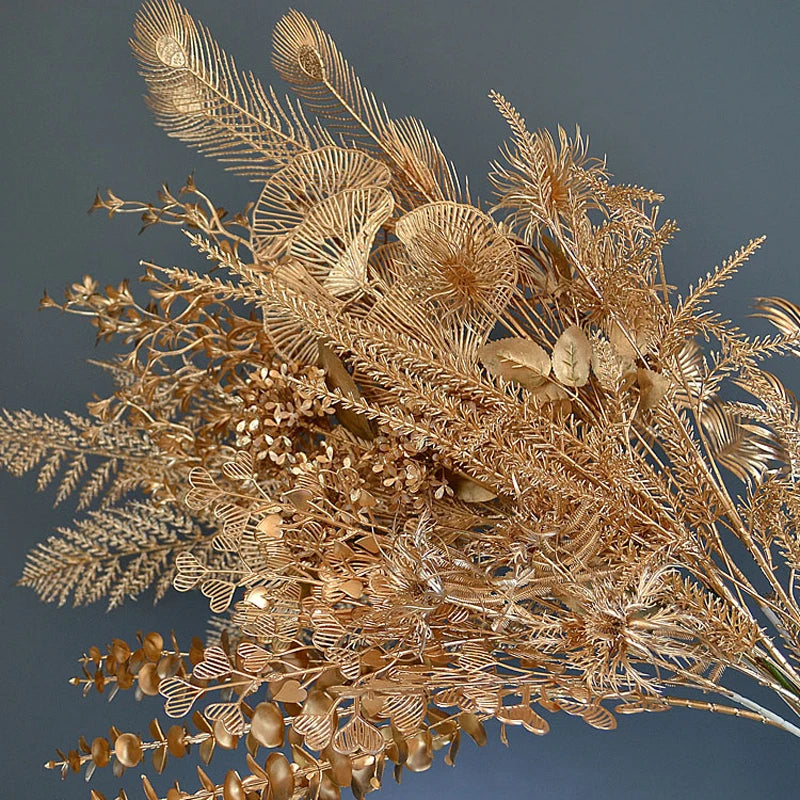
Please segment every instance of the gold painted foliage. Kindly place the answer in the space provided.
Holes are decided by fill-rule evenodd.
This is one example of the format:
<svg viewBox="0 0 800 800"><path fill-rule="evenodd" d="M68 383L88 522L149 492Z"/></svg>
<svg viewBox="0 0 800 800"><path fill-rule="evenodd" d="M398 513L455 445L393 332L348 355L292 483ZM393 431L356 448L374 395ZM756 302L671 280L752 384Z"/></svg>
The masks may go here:
<svg viewBox="0 0 800 800"><path fill-rule="evenodd" d="M491 97L510 127L510 138L490 172L496 204L473 203L434 138L418 120L392 118L316 22L292 10L275 26L273 62L298 99L282 101L227 55L175 0L147 0L137 18L132 43L157 121L170 133L259 183L238 214L217 206L190 176L177 192L163 185L152 203L98 195L91 208L181 228L201 257L196 269L142 262L147 298L140 302L127 283L103 287L89 275L41 305L90 318L99 339L119 344L119 356L98 364L114 378L114 392L61 419L9 410L0 419L0 464L17 476L38 468L38 489L54 484L57 503L75 492L84 516L32 550L20 581L48 601L118 605L127 597L198 590L212 611L209 636L184 647L155 633L89 650L73 683L91 692L154 698L175 722L165 731L155 719L146 736L114 727L47 763L64 774L99 770L164 772L174 759L197 756L206 766L220 748L241 751L240 768L221 775L198 767L196 788L169 787L166 800L335 800L344 788L360 799L392 775L428 770L438 750L452 766L465 735L486 744L486 720L544 735L559 710L603 731L615 728L616 715L686 707L746 717L800 736L799 480L800 416L794 395L764 365L769 356L800 356L800 310L781 298L761 298L756 310L778 333L752 338L710 310L709 301L762 244L753 239L681 297L667 282L662 252L677 226L658 220L657 192L612 182L606 163L592 158L584 135L529 130L522 116L496 91ZM779 711L741 693L742 677L773 692ZM145 774L145 798L163 797Z"/></svg>

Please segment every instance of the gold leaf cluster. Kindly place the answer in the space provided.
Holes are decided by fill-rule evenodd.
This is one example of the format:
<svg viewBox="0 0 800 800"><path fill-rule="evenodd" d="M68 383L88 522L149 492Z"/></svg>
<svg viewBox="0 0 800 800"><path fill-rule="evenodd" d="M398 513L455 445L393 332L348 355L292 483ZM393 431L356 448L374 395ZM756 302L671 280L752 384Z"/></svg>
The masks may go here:
<svg viewBox="0 0 800 800"><path fill-rule="evenodd" d="M800 308L783 299L761 297L757 310L778 332L751 338L708 308L710 299L759 247L754 239L681 297L667 282L661 253L677 226L658 220L658 193L613 182L605 163L591 158L582 133L532 131L504 96L491 94L511 133L490 173L495 205L473 203L433 136L417 120L391 118L316 22L293 10L275 28L273 63L296 97L284 101L236 64L175 0L149 0L139 13L132 42L157 120L168 132L259 182L250 204L234 215L214 203L191 176L177 193L162 185L154 203L98 195L92 208L181 228L210 270L142 264L148 299L141 303L127 284L103 287L89 276L42 304L90 319L100 339L119 343L120 356L102 365L115 379L114 393L61 420L21 411L0 418L0 461L16 475L38 468L40 490L57 481L57 502L76 491L84 516L33 550L20 580L46 600L118 604L147 590L199 591L209 601L212 635L184 647L155 633L89 650L74 683L89 691L159 697L175 723L165 732L155 719L147 735L117 729L62 753L48 766L87 774L109 765L117 776L150 760L155 774L195 751L206 765L218 748L242 750L241 771L213 777L198 767L199 788L170 787L166 800L333 800L346 787L358 798L381 786L387 766L396 776L429 768L438 749L452 765L464 733L484 745L487 719L543 735L559 710L604 731L616 727L616 715L682 706L747 717L800 736L800 606L798 602L800 417L794 396L764 364L771 356L800 356ZM772 690L779 712L729 686L729 672ZM161 796L145 775L145 797Z"/></svg>

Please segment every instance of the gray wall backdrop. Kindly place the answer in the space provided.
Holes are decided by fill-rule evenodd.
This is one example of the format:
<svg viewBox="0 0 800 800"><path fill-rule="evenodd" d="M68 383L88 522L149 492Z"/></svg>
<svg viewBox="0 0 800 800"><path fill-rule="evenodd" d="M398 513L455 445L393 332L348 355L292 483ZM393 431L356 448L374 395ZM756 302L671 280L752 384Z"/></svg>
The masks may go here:
<svg viewBox="0 0 800 800"><path fill-rule="evenodd" d="M778 294L800 300L797 257L798 183L800 6L796 2L738 2L523 0L395 0L298 0L299 8L317 17L394 114L423 117L482 197L489 192L483 175L506 131L485 93L498 88L525 114L531 127L580 124L620 180L655 187L668 195L663 214L679 219L683 231L666 254L671 281L682 288L750 237L765 232L769 244L718 301L719 309L743 322L751 295ZM94 354L92 331L77 319L35 309L44 286L54 293L88 271L105 283L136 275L138 258L203 267L177 231L153 229L137 238L137 220L85 215L96 186L110 185L125 197L148 199L163 179L177 187L194 167L198 182L229 208L241 208L258 191L157 130L141 100L143 90L127 48L136 0L74 0L70 2L5 0L2 6L2 151L0 313L0 405L56 414L64 408L82 411L84 402L107 383L83 358ZM800 741L750 722L696 712L622 718L618 732L598 733L570 718L553 717L551 735L541 738L512 730L510 750L493 738L483 752L466 742L454 771L441 763L396 787L388 777L384 797L649 798L785 798L797 796ZM55 750L106 732L112 717L121 728L142 731L160 704L120 697L110 706L94 695L85 701L66 683L82 650L118 635L132 640L137 629L174 629L185 638L204 627L205 605L193 597L171 595L155 611L148 597L108 615L98 606L74 610L41 605L30 591L13 587L28 548L71 519L71 507L52 510L52 492L34 496L34 477L19 479L0 474L3 735L0 794L9 798L83 798L89 790L76 775L63 784L40 766ZM286 7L281 0L238 0L234 3L191 0L190 7L242 65L275 82L267 57L269 31ZM112 798L119 782L104 770L91 784ZM124 782L135 787L137 769Z"/></svg>

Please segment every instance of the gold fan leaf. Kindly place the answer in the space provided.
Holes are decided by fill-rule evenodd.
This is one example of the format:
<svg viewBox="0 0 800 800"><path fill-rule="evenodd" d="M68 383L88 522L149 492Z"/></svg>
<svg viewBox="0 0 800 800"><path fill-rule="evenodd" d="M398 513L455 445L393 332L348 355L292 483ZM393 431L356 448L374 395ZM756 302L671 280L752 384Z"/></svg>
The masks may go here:
<svg viewBox="0 0 800 800"><path fill-rule="evenodd" d="M780 297L759 297L755 299L755 312L752 316L766 319L782 333L788 336L800 336L800 306Z"/></svg>
<svg viewBox="0 0 800 800"><path fill-rule="evenodd" d="M302 262L311 275L319 279L320 283L335 297L345 297L360 293L367 288L367 263L376 234L392 213L393 199L388 191L379 188L344 190L321 201L309 209L301 222L292 232L287 255Z"/></svg>
<svg viewBox="0 0 800 800"><path fill-rule="evenodd" d="M743 481L759 478L771 463L782 460L784 455L782 449L769 429L761 425L743 422L731 407L718 400L714 400L706 404L700 418L710 449L710 454L717 462Z"/></svg>
<svg viewBox="0 0 800 800"><path fill-rule="evenodd" d="M286 361L298 361L305 364L314 364L318 359L318 337L310 334L297 315L287 313L287 309L266 303L263 312L264 326L277 353ZM325 305L331 302L331 297L317 279L313 277L300 261L284 261L275 266L271 276L277 287L286 287L291 293Z"/></svg>
<svg viewBox="0 0 800 800"><path fill-rule="evenodd" d="M671 367L675 380L675 399L680 405L691 408L697 406L702 410L713 397L713 384L708 387L704 378L707 372L706 362L702 349L695 339L687 339L681 346L674 358L674 362Z"/></svg>
<svg viewBox="0 0 800 800"><path fill-rule="evenodd" d="M395 233L404 246L414 267L411 277L421 295L448 308L464 312L488 309L498 313L505 305L516 281L517 268L514 248L506 236L501 232L492 218L470 205L444 201L423 205L402 216L396 224Z"/></svg>
<svg viewBox="0 0 800 800"><path fill-rule="evenodd" d="M251 247L257 258L265 260L277 258L288 243L288 237L303 221L310 209L330 197L344 191L386 188L392 176L386 166L360 151L333 146L327 146L297 156L285 167L272 175L263 188L253 212Z"/></svg>
<svg viewBox="0 0 800 800"><path fill-rule="evenodd" d="M478 357L491 374L531 389L538 387L544 383L551 370L551 359L544 349L529 339L517 338L506 338L489 342L478 350Z"/></svg>
<svg viewBox="0 0 800 800"><path fill-rule="evenodd" d="M148 88L147 99L159 122L168 133L229 164L231 169L258 179L266 179L274 169L275 163L284 163L294 155L330 141L323 131L314 128L302 117L302 112L291 107L282 108L273 92L265 89L251 73L240 73L233 60L219 47L206 28L194 21L184 8L173 0L148 0L138 13L131 44Z"/></svg>
<svg viewBox="0 0 800 800"><path fill-rule="evenodd" d="M591 345L581 328L576 325L572 325L565 330L557 340L553 350L552 359L552 367L554 375L563 385L578 388L588 383L591 360Z"/></svg>

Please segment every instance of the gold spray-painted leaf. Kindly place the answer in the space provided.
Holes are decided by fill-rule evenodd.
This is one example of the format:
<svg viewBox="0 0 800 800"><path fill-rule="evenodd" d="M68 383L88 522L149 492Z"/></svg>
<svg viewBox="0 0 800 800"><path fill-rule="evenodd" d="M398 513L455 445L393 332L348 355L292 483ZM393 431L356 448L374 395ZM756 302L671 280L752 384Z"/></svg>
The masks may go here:
<svg viewBox="0 0 800 800"><path fill-rule="evenodd" d="M230 736L241 736L245 731L245 722L240 702L230 702L226 703L211 703L202 710L207 719L215 723L220 722Z"/></svg>
<svg viewBox="0 0 800 800"><path fill-rule="evenodd" d="M379 729L362 718L359 714L354 714L344 726L338 730L333 738L332 747L340 753L351 755L364 752L375 755L384 749L385 741Z"/></svg>
<svg viewBox="0 0 800 800"><path fill-rule="evenodd" d="M367 289L367 264L375 237L393 211L392 195L384 189L373 188L344 191L325 199L310 209L292 235L288 253L291 258L301 261L307 270L335 297L349 297Z"/></svg>
<svg viewBox="0 0 800 800"><path fill-rule="evenodd" d="M356 400L361 398L361 393L352 377L341 360L332 349L323 343L319 343L319 366L325 371L326 381L329 388L338 390L347 398ZM351 410L339 407L337 411L337 416L342 425L361 439L371 440L375 437L368 420L363 416Z"/></svg>
<svg viewBox="0 0 800 800"><path fill-rule="evenodd" d="M455 475L450 481L455 497L463 502L472 503L489 502L497 497L496 493L479 483L465 476L459 475Z"/></svg>
<svg viewBox="0 0 800 800"><path fill-rule="evenodd" d="M637 371L637 381L640 391L640 402L643 409L652 409L658 406L666 395L671 383L667 376L646 368L639 368Z"/></svg>
<svg viewBox="0 0 800 800"><path fill-rule="evenodd" d="M203 660L194 666L192 675L199 680L205 681L215 679L230 673L233 667L225 651L216 645L205 649Z"/></svg>
<svg viewBox="0 0 800 800"><path fill-rule="evenodd" d="M506 338L489 342L481 347L476 355L491 374L513 382L530 389L536 388L544 383L551 370L551 359L541 346L530 340L522 338Z"/></svg>
<svg viewBox="0 0 800 800"><path fill-rule="evenodd" d="M294 792L295 784L294 773L285 755L279 752L272 752L266 761L265 768L269 782L271 800L290 800Z"/></svg>
<svg viewBox="0 0 800 800"><path fill-rule="evenodd" d="M200 587L202 594L206 596L210 600L209 607L212 612L219 614L223 613L229 607L236 589L236 584L221 580L215 579L203 581Z"/></svg>
<svg viewBox="0 0 800 800"><path fill-rule="evenodd" d="M172 584L177 591L187 591L195 587L200 580L205 576L208 571L205 565L200 562L190 551L183 551L177 554L175 561L176 565L176 574Z"/></svg>
<svg viewBox="0 0 800 800"><path fill-rule="evenodd" d="M555 377L564 385L576 388L583 386L588 382L591 360L591 346L584 332L577 325L572 325L565 330L558 339L554 347L552 357L552 367Z"/></svg>
<svg viewBox="0 0 800 800"><path fill-rule="evenodd" d="M261 746L272 748L277 748L283 746L285 733L285 725L283 715L276 703L263 702L256 705L251 723L250 733Z"/></svg>

